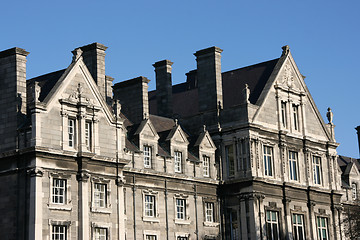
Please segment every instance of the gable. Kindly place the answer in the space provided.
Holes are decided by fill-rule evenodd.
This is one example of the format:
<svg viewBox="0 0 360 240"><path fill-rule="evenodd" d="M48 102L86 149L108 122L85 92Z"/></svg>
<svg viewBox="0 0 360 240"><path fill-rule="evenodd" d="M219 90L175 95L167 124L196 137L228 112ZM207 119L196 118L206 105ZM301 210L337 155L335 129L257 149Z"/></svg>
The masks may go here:
<svg viewBox="0 0 360 240"><path fill-rule="evenodd" d="M104 99L100 93L98 88L88 69L87 68L84 63L82 57L79 57L76 61L72 62L59 79L45 98L43 103L48 111L54 107L59 101L79 102L80 101L85 104L92 107L100 110L106 115L106 119L110 122L115 120L114 116Z"/></svg>
<svg viewBox="0 0 360 240"><path fill-rule="evenodd" d="M290 51L282 55L280 59L262 92L256 105L260 105L251 122L270 128L278 130L281 123L281 102L285 103L286 114L286 123L285 130L294 129L294 111L298 110L298 122L302 128L302 118L306 117L304 122L306 135L320 140L327 141L331 139L324 122L318 110L304 81L304 77L300 73L293 58L292 57ZM302 135L302 130L297 132Z"/></svg>
<svg viewBox="0 0 360 240"><path fill-rule="evenodd" d="M151 119L145 119L147 120L143 120L138 128L135 133L143 137L147 138L156 139L156 140L160 138L159 137L155 129L155 128L150 120Z"/></svg>
<svg viewBox="0 0 360 240"><path fill-rule="evenodd" d="M166 140L170 140L173 143L185 144L189 144L187 137L185 133L181 128L180 125L176 125L170 132L166 139Z"/></svg>
<svg viewBox="0 0 360 240"><path fill-rule="evenodd" d="M199 146L201 150L202 149L210 149L215 150L216 148L214 142L213 142L211 137L209 133L207 131L202 133L201 133L198 138L194 146Z"/></svg>

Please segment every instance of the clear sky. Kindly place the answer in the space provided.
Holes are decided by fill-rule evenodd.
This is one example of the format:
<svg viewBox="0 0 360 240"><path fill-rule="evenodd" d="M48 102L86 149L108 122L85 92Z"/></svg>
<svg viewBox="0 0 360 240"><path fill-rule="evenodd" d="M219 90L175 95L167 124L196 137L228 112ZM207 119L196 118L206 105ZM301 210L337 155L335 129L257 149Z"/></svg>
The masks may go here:
<svg viewBox="0 0 360 240"><path fill-rule="evenodd" d="M94 42L100 42L108 47L106 61L106 74L112 76L118 82L142 75L151 78L150 89L155 89L153 62L165 59L173 60L173 83L185 82L185 73L197 67L193 52L214 45L223 49L222 58L222 72L280 57L282 45L289 45L296 62L302 74L306 76L305 81L324 119L328 107L333 108L336 140L341 144L338 150L338 154L359 158L355 127L360 125L359 97L360 87L360 1L355 0L343 1L319 0L315 1L269 0L245 1L194 0L170 1L95 1L91 0L83 1L2 1L0 19L1 24L0 51L16 46L23 48L31 53L28 57L27 72L28 78L65 68L71 63L72 49Z"/></svg>

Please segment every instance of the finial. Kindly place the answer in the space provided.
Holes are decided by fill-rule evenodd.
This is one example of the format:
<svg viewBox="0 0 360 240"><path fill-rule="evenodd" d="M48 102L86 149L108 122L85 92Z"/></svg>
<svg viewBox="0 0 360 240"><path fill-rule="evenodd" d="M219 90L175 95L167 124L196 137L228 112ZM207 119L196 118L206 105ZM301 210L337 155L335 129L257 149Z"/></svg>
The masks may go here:
<svg viewBox="0 0 360 240"><path fill-rule="evenodd" d="M332 122L333 120L333 111L332 113L330 106L327 110L327 114L326 115L329 122L330 124L334 123Z"/></svg>
<svg viewBox="0 0 360 240"><path fill-rule="evenodd" d="M178 119L176 117L175 122L175 126L178 126Z"/></svg>
<svg viewBox="0 0 360 240"><path fill-rule="evenodd" d="M289 53L290 49L291 48L287 45L286 45L282 47L283 53L282 51L282 56L285 55L287 55Z"/></svg>
<svg viewBox="0 0 360 240"><path fill-rule="evenodd" d="M72 51L73 55L72 62L74 62L78 60L81 56L83 52L80 48L77 48Z"/></svg>
<svg viewBox="0 0 360 240"><path fill-rule="evenodd" d="M206 132L206 125L204 123L203 128L203 132Z"/></svg>
<svg viewBox="0 0 360 240"><path fill-rule="evenodd" d="M149 119L148 118L148 117L147 113L143 113L143 120Z"/></svg>
<svg viewBox="0 0 360 240"><path fill-rule="evenodd" d="M38 82L36 80L34 83L33 98L34 98L33 101L35 102L39 102L40 91L40 87Z"/></svg>

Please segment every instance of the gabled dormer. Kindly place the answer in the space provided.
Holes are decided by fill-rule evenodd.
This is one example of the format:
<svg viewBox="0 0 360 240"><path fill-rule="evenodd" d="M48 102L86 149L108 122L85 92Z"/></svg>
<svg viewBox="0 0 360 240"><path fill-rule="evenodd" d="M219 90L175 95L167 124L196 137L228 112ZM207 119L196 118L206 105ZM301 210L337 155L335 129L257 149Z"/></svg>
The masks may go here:
<svg viewBox="0 0 360 240"><path fill-rule="evenodd" d="M189 142L187 138L188 138L188 136L183 130L176 120L174 126L166 137L165 140L166 145L168 148L173 161L172 162L168 168L168 172L170 173L181 174L186 174L192 172L192 170L187 161L188 157L188 146Z"/></svg>
<svg viewBox="0 0 360 240"><path fill-rule="evenodd" d="M150 119L143 119L137 128L134 134L134 140L133 140L138 147L141 153L141 157L140 157L139 161L135 162L135 167L138 168L162 170L162 166L157 163L156 157L158 153L158 144L159 136L157 132Z"/></svg>
<svg viewBox="0 0 360 240"><path fill-rule="evenodd" d="M216 147L208 131L207 131L205 126L204 125L203 129L198 136L191 150L194 154L199 159L199 163L197 168L196 169L196 177L216 179L217 177L217 170L215 166L215 153Z"/></svg>

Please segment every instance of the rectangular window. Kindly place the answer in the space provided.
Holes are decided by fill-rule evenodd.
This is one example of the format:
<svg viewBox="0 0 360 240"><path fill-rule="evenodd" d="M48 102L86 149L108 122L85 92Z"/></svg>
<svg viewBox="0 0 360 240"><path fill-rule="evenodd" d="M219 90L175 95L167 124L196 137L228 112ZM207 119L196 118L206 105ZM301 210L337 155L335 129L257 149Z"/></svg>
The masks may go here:
<svg viewBox="0 0 360 240"><path fill-rule="evenodd" d="M205 177L209 177L210 175L210 157L206 156L203 156L203 176Z"/></svg>
<svg viewBox="0 0 360 240"><path fill-rule="evenodd" d="M305 240L304 229L304 216L301 214L293 214L293 239L296 240Z"/></svg>
<svg viewBox="0 0 360 240"><path fill-rule="evenodd" d="M297 174L298 168L297 162L298 160L298 153L293 151L289 151L289 174L290 180L298 181L298 172Z"/></svg>
<svg viewBox="0 0 360 240"><path fill-rule="evenodd" d="M66 180L64 179L53 178L52 195L52 203L61 204L65 204L66 202Z"/></svg>
<svg viewBox="0 0 360 240"><path fill-rule="evenodd" d="M155 196L151 195L145 195L145 201L144 205L145 211L145 216L150 217L155 217Z"/></svg>
<svg viewBox="0 0 360 240"><path fill-rule="evenodd" d="M94 230L94 240L107 240L107 230L108 229L104 228L95 227Z"/></svg>
<svg viewBox="0 0 360 240"><path fill-rule="evenodd" d="M328 236L328 231L327 218L325 217L317 217L317 222L318 234L319 240L325 240L329 239Z"/></svg>
<svg viewBox="0 0 360 240"><path fill-rule="evenodd" d="M264 154L263 152L264 162L264 175L267 176L273 176L273 161L273 148L268 146L264 146L263 148Z"/></svg>
<svg viewBox="0 0 360 240"><path fill-rule="evenodd" d="M231 234L231 240L236 240L240 239L239 232L239 228L237 216L237 211L233 210L231 210L230 217Z"/></svg>
<svg viewBox="0 0 360 240"><path fill-rule="evenodd" d="M53 225L52 228L52 240L66 240L67 238L67 226L61 225Z"/></svg>
<svg viewBox="0 0 360 240"><path fill-rule="evenodd" d="M106 184L94 183L94 202L93 201L94 207L106 208L106 194L107 188Z"/></svg>
<svg viewBox="0 0 360 240"><path fill-rule="evenodd" d="M234 154L234 150L233 145L227 145L229 146L225 146L226 161L228 166L228 175L231 176L235 174L235 165Z"/></svg>
<svg viewBox="0 0 360 240"><path fill-rule="evenodd" d="M157 240L157 236L155 235L146 235L146 240Z"/></svg>
<svg viewBox="0 0 360 240"><path fill-rule="evenodd" d="M214 203L208 202L206 202L205 205L205 221L208 222L214 222Z"/></svg>
<svg viewBox="0 0 360 240"><path fill-rule="evenodd" d="M267 210L266 213L266 229L267 239L270 240L278 240L280 239L279 232L279 222L278 213L277 211Z"/></svg>
<svg viewBox="0 0 360 240"><path fill-rule="evenodd" d="M287 120L286 115L287 117L286 110L286 102L281 102L281 122L283 127L286 128L287 124Z"/></svg>
<svg viewBox="0 0 360 240"><path fill-rule="evenodd" d="M357 184L356 183L352 183L352 199L355 200L357 199Z"/></svg>
<svg viewBox="0 0 360 240"><path fill-rule="evenodd" d="M144 167L147 168L151 168L152 163L151 159L152 160L151 158L152 154L152 148L149 146L144 146Z"/></svg>
<svg viewBox="0 0 360 240"><path fill-rule="evenodd" d="M298 131L299 129L299 118L298 107L297 105L293 105L293 113L294 129Z"/></svg>
<svg viewBox="0 0 360 240"><path fill-rule="evenodd" d="M313 170L314 184L321 185L322 177L321 162L321 158L317 156L313 156Z"/></svg>
<svg viewBox="0 0 360 240"><path fill-rule="evenodd" d="M247 144L246 140L241 140L243 141L240 141L239 151L239 155L238 170L246 170L250 168L250 164L248 156L248 142Z"/></svg>
<svg viewBox="0 0 360 240"><path fill-rule="evenodd" d="M85 144L88 150L91 150L91 122L87 122L89 121L85 122Z"/></svg>
<svg viewBox="0 0 360 240"><path fill-rule="evenodd" d="M174 156L175 172L180 173L182 172L182 153L178 151L175 151L174 154L175 154Z"/></svg>
<svg viewBox="0 0 360 240"><path fill-rule="evenodd" d="M186 204L185 206L186 202L185 199L176 199L176 215L177 219L185 220L186 214Z"/></svg>
<svg viewBox="0 0 360 240"><path fill-rule="evenodd" d="M69 147L74 147L75 143L75 120L73 119L68 119L68 143Z"/></svg>

